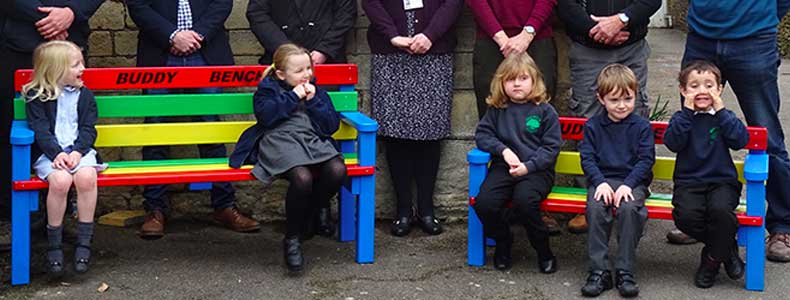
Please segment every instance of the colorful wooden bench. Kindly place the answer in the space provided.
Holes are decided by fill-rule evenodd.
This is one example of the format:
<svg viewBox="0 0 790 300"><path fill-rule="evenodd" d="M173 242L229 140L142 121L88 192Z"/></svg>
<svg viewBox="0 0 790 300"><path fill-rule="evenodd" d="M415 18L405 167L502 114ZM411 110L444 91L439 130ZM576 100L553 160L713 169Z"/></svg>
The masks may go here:
<svg viewBox="0 0 790 300"><path fill-rule="evenodd" d="M95 147L130 147L154 145L182 145L220 143L235 143L243 130L254 124L254 121L195 122L144 124L141 118L155 116L234 115L252 113L252 93L225 93L221 94L142 95L96 96L100 123L97 127L98 135ZM361 263L372 263L374 259L375 166L376 122L358 111L357 106L358 95L354 88L358 78L356 65L320 65L315 71L319 85L340 85L340 92L329 92L335 107L342 115L341 127L333 136L338 142L346 160L349 179L339 193L339 241L356 241L356 262ZM168 68L124 68L86 69L83 75L84 84L94 91L157 88L237 87L257 86L265 66L223 66L218 67ZM12 285L28 284L30 265L30 212L38 210L38 190L47 188L47 183L31 175L31 145L34 141L33 133L27 126L23 99L15 99L14 114L11 137L13 163L12 168ZM129 161L109 162L110 168L98 176L98 186L117 186L190 183L192 189L209 189L210 182L255 180L249 172L252 166L235 169L229 168L227 158L175 159L155 161ZM15 84L17 92L31 77L32 71L26 70L15 73ZM139 118L139 123L101 124L101 118L131 118Z"/></svg>
<svg viewBox="0 0 790 300"><path fill-rule="evenodd" d="M746 200L738 207L736 212L739 224L738 243L746 248L746 289L762 291L764 287L765 247L765 187L764 183L768 176L767 133L765 128L749 127L750 140L746 148L750 150L744 162L736 161L740 179L746 183ZM471 266L481 266L485 264L485 243L493 242L484 238L482 224L473 208L475 198L486 175L490 154L477 149L468 152L469 175L468 240L467 262ZM586 205L586 189L555 186L541 205L543 211L584 214ZM646 202L649 218L672 220L671 194L653 194ZM554 171L561 174L582 175L579 152L560 151ZM560 117L563 140L581 140L585 118ZM675 159L671 157L657 157L653 170L654 178L661 180L671 180L674 170ZM666 122L652 122L653 128L656 137L655 144L662 144L664 133L668 125Z"/></svg>

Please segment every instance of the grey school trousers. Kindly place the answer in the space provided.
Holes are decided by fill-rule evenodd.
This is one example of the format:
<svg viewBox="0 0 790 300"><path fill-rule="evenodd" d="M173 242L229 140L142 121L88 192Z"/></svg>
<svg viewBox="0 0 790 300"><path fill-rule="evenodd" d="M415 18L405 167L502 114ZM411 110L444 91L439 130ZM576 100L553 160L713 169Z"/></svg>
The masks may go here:
<svg viewBox="0 0 790 300"><path fill-rule="evenodd" d="M576 42L572 42L569 55L572 87L572 95L568 103L569 108L574 116L589 118L598 114L603 109L596 98L597 92L597 78L602 69L606 66L613 63L619 63L629 67L635 73L639 85L639 89L636 101L635 112L647 118L649 114L647 87L647 77L648 71L647 60L650 55L650 48L646 40L643 39L632 44L613 49L605 49L591 48Z"/></svg>
<svg viewBox="0 0 790 300"><path fill-rule="evenodd" d="M592 186L588 188L587 198L586 217L588 225L588 244L589 270L609 270L609 240L614 219L617 219L618 245L617 256L614 260L614 269L634 272L636 249L644 229L648 214L645 201L649 194L648 190L643 184L631 189L635 200L627 202L620 202L620 206L614 214L614 206L606 206L603 200L599 201L593 199L596 187ZM623 181L606 179L615 192Z"/></svg>

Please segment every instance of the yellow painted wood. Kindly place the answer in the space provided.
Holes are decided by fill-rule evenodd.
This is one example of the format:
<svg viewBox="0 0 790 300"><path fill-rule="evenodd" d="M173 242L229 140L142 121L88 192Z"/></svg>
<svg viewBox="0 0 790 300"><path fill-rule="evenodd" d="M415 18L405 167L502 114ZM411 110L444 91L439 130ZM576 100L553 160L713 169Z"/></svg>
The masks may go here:
<svg viewBox="0 0 790 300"><path fill-rule="evenodd" d="M555 170L558 173L576 175L583 175L583 171L580 162L580 154L577 152L565 151L561 151L557 159ZM656 162L653 168L653 173L654 179L665 180L672 180L674 170L675 158L673 157L657 157ZM743 161L734 161L739 175L739 181L744 182L743 175Z"/></svg>
<svg viewBox="0 0 790 300"><path fill-rule="evenodd" d="M586 203L586 195L575 194L557 193L551 193L546 197L549 199L561 200ZM673 207L670 201L662 200L652 200L648 199L645 203L646 206L653 207L660 207L671 208ZM736 208L736 212L745 212L746 208L745 205L740 205Z"/></svg>
<svg viewBox="0 0 790 300"><path fill-rule="evenodd" d="M232 122L192 122L149 124L117 124L97 125L98 137L94 146L98 147L152 146L157 145L180 145L226 143L235 143L243 131L255 123L251 121L236 121ZM340 127L333 137L337 140L349 140L356 139L357 134L356 129L342 121Z"/></svg>
<svg viewBox="0 0 790 300"><path fill-rule="evenodd" d="M100 174L107 175L132 174L160 173L163 172L177 172L200 171L209 171L226 170L231 169L228 165L223 163L224 164L201 164L191 165L169 166L136 167L112 168L108 168ZM344 161L346 165L357 164L358 161L355 157L350 159L345 159ZM253 165L244 165L239 169L251 169Z"/></svg>

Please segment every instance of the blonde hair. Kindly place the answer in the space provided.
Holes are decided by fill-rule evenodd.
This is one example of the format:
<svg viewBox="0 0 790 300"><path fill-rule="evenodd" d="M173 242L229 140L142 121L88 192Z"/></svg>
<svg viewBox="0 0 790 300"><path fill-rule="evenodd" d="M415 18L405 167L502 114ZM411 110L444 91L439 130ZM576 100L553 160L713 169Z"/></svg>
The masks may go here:
<svg viewBox="0 0 790 300"><path fill-rule="evenodd" d="M533 60L526 52L518 54L511 54L502 61L498 67L492 79L490 86L490 94L486 99L486 103L491 106L497 108L505 108L510 100L504 90L504 81L512 80L520 76L526 74L530 76L532 80L532 87L526 99L536 104L545 103L551 100L544 83L542 74Z"/></svg>
<svg viewBox="0 0 790 300"><path fill-rule="evenodd" d="M70 60L71 50L81 54L81 49L75 44L69 41L63 41L57 40L47 42L40 45L34 50L33 57L33 62L34 72L32 80L22 87L22 93L28 102L37 99L44 101L49 101L57 99L62 91L62 81L70 67L71 62ZM83 85L81 80L78 87Z"/></svg>
<svg viewBox="0 0 790 300"><path fill-rule="evenodd" d="M624 65L620 64L609 64L600 73L597 79L597 95L601 98L610 93L618 91L621 93L626 93L630 89L635 95L638 91L638 82L634 73L631 69Z"/></svg>
<svg viewBox="0 0 790 300"><path fill-rule="evenodd" d="M270 66L266 68L261 77L263 79L274 71L276 70L285 71L287 63L288 57L295 55L305 54L310 56L309 51L302 47L292 43L284 44L277 48L273 55L273 62ZM311 68L313 65L311 59Z"/></svg>

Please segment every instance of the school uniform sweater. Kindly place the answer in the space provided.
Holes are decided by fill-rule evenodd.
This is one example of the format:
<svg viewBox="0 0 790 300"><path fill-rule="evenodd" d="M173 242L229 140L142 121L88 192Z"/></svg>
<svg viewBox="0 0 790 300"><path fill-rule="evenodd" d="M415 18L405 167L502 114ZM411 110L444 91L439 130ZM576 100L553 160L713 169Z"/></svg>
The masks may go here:
<svg viewBox="0 0 790 300"><path fill-rule="evenodd" d="M655 162L655 156L654 137L650 122L646 119L633 113L619 122L615 122L610 119L605 111L589 119L585 124L583 139L579 148L582 168L590 185L596 187L607 179L613 179L622 180L625 185L634 188L639 185L649 186L652 180L652 168Z"/></svg>
<svg viewBox="0 0 790 300"><path fill-rule="evenodd" d="M546 103L537 105L531 102L522 104L509 102L507 107L502 109L490 107L478 125L475 135L477 147L483 151L487 152L496 158L502 159L502 151L509 148L520 158L530 172L553 170L562 141L558 114L552 106Z"/></svg>
<svg viewBox="0 0 790 300"><path fill-rule="evenodd" d="M676 112L671 119L664 137L664 144L677 155L673 179L676 184L690 184L719 182L729 180L737 180L738 175L730 154L729 149L737 150L742 148L748 143L749 137L746 127L735 115L731 110L724 109L714 114L703 112L696 113L684 107L681 111Z"/></svg>

